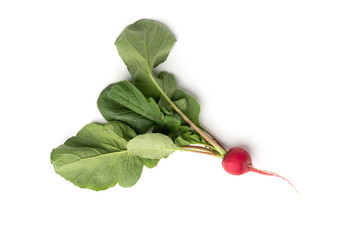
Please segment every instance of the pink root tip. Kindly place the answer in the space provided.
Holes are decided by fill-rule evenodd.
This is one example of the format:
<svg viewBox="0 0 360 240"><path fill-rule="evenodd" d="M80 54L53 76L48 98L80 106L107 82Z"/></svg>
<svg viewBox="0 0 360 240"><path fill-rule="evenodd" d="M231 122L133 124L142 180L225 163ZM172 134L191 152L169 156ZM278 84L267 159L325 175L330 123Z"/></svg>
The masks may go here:
<svg viewBox="0 0 360 240"><path fill-rule="evenodd" d="M272 176L278 177L284 180L289 183L298 194L300 197L301 195L300 193L293 184L288 180L280 175L276 173L264 170L260 170L255 168L252 166L248 166L251 170L253 172L258 173L263 175Z"/></svg>

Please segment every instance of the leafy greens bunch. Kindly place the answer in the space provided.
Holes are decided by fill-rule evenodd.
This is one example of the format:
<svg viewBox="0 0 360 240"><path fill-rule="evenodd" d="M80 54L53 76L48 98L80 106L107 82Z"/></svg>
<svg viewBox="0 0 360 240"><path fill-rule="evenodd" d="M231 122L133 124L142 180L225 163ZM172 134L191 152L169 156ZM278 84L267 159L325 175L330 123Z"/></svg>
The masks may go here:
<svg viewBox="0 0 360 240"><path fill-rule="evenodd" d="M117 184L124 187L131 187L139 180L144 165L149 168L155 167L161 158L165 158L176 151L189 151L218 157L222 159L222 165L225 171L233 175L241 175L248 172L253 172L264 175L280 177L294 187L289 181L276 173L254 168L249 153L243 148L235 147L226 152L223 146L206 130L199 123L200 106L194 97L183 91L178 89L175 78L171 73L165 72L156 73L154 69L166 60L176 40L174 36L167 27L158 22L151 20L140 20L125 28L115 42L120 56L126 65L132 77L131 81L121 81L110 85L101 92L97 102L99 110L108 123L104 125L92 123L81 129L76 136L70 138L62 145L52 151L51 156L51 161L56 172L77 186L94 190L105 190Z"/></svg>
<svg viewBox="0 0 360 240"><path fill-rule="evenodd" d="M105 190L117 184L124 187L131 187L139 180L144 165L149 168L155 167L161 158L166 158L175 151L189 151L223 158L226 152L219 142L206 130L199 123L200 104L191 95L177 88L177 84L173 74L166 72L155 73L154 69L166 60L176 40L174 36L167 27L156 21L142 19L125 28L116 40L115 44L121 57L132 77L131 81L124 80L108 86L101 92L97 102L99 110L108 123L104 125L93 123L87 125L78 132L76 136L70 138L62 145L52 151L51 158L55 171L67 180L80 187L95 190Z"/></svg>

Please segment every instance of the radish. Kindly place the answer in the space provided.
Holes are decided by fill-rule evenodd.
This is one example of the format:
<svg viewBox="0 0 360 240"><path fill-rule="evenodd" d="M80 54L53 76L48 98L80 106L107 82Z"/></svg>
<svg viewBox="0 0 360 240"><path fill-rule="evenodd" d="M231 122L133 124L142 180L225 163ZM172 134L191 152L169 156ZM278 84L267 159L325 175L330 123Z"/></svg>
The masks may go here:
<svg viewBox="0 0 360 240"><path fill-rule="evenodd" d="M239 147L234 147L229 150L225 155L222 161L222 165L225 171L233 175L240 175L244 174L248 172L253 172L258 173L264 175L279 177L286 181L294 188L296 192L300 195L298 191L291 182L286 179L278 174L273 172L262 170L257 169L252 166L252 162L250 154L244 149Z"/></svg>
<svg viewBox="0 0 360 240"><path fill-rule="evenodd" d="M222 165L227 172L234 175L240 175L250 171L265 175L281 177L295 188L289 181L275 173L254 168L249 153L244 149L236 147L227 152L224 146L206 129L199 123L200 105L193 96L177 88L176 80L172 73L166 72L158 73L153 69L166 60L176 40L174 34L164 25L151 19L141 19L125 28L116 40L115 44L119 54L130 73L131 79L110 84L101 92L97 102L100 112L109 123L103 125L94 123L87 125L79 131L77 135L68 139L65 143L52 151L51 160L56 172L79 187L92 189L98 191L112 187L117 184L124 187L130 187L136 184L140 177L144 166L151 168L155 167L161 159L166 158L175 151L184 151L205 154L222 159Z"/></svg>

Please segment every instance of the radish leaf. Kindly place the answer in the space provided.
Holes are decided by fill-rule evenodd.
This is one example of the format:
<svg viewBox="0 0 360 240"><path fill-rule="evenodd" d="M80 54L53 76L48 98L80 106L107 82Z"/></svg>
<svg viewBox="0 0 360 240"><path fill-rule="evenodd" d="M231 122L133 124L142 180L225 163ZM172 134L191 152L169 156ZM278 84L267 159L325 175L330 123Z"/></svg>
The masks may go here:
<svg viewBox="0 0 360 240"><path fill-rule="evenodd" d="M132 84L128 81L122 81L113 85L109 91L108 95L111 99L115 101L138 114L154 122L159 125L164 125L163 117L164 117L159 107L156 103L152 98L146 99L142 93Z"/></svg>
<svg viewBox="0 0 360 240"><path fill-rule="evenodd" d="M127 147L130 153L131 153L144 158L156 159L165 158L177 150L181 150L181 148L178 148L173 142L170 137L163 134L157 133L146 133L148 134L139 135L129 141Z"/></svg>
<svg viewBox="0 0 360 240"><path fill-rule="evenodd" d="M155 167L155 165L156 167L160 159L148 159L142 158L142 161L145 167L146 166L147 168L151 168L150 169Z"/></svg>
<svg viewBox="0 0 360 240"><path fill-rule="evenodd" d="M171 98L174 94L177 88L177 84L175 79L173 75L169 73L165 72L162 72L158 74L158 79L162 80L160 82L159 80L159 85L163 90L168 97Z"/></svg>
<svg viewBox="0 0 360 240"><path fill-rule="evenodd" d="M196 133L188 132L185 133L181 134L175 139L175 145L178 146L182 146L194 144L203 144L207 142Z"/></svg>
<svg viewBox="0 0 360 240"><path fill-rule="evenodd" d="M167 115L164 117L165 125L165 126L173 132L178 132L181 124L181 119L179 115L175 113L171 115Z"/></svg>
<svg viewBox="0 0 360 240"><path fill-rule="evenodd" d="M152 79L153 69L154 68L166 60L176 40L174 36L167 27L160 23L155 21L142 19L126 27L116 40L115 45L117 46L118 52L126 65L130 73L134 78L134 82L137 88L147 97L151 97L157 100L160 96L160 92L154 84ZM163 84L164 79L156 78L156 80L161 87Z"/></svg>
<svg viewBox="0 0 360 240"><path fill-rule="evenodd" d="M121 121L127 124L135 130L139 134L145 133L154 123L150 120L136 113L110 98L108 94L111 88L115 84L111 84L102 91L97 101L97 105L100 112L104 118L108 121L115 121L113 120Z"/></svg>
<svg viewBox="0 0 360 240"><path fill-rule="evenodd" d="M183 111L188 118L198 126L200 126L199 119L200 109L200 105L193 96L181 90L177 89L174 94L172 98L173 102L177 102L182 99L186 99L186 109L184 110Z"/></svg>
<svg viewBox="0 0 360 240"><path fill-rule="evenodd" d="M51 161L56 172L69 181L82 188L88 188L94 190L104 190L117 184L126 187L132 187L139 179L142 172L144 159L129 152L126 147L127 141L136 136L135 131L123 123L117 122L111 122L105 125L101 125L93 123L86 126L78 132L76 136L69 139L62 145L52 151L51 156Z"/></svg>

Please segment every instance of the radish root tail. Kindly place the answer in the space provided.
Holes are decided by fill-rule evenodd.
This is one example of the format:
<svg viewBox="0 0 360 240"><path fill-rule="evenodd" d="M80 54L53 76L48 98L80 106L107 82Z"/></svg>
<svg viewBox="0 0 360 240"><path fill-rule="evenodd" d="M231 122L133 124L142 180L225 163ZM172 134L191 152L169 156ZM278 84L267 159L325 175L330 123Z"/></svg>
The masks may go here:
<svg viewBox="0 0 360 240"><path fill-rule="evenodd" d="M278 177L284 180L289 183L298 194L300 197L301 195L300 193L296 188L290 181L278 174L274 172L263 170L261 170L257 169L250 165L251 166L247 166L251 169L252 172L258 173L263 175L272 176Z"/></svg>

